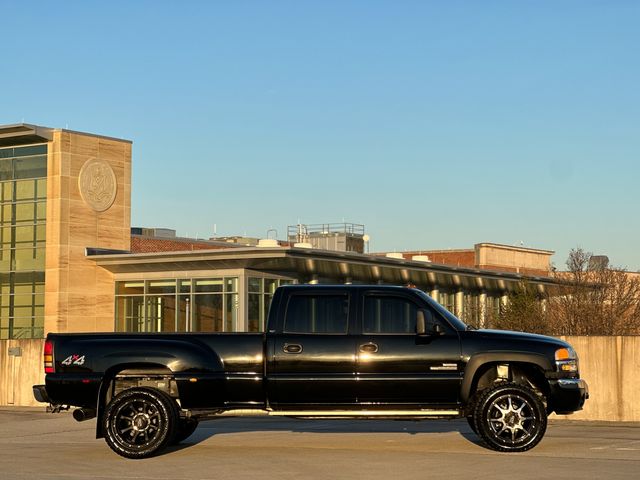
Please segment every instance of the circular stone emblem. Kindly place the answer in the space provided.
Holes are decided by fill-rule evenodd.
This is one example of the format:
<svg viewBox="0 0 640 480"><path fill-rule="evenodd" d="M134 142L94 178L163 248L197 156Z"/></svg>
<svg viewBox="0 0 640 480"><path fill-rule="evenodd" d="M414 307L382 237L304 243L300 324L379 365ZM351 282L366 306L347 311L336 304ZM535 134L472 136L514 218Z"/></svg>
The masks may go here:
<svg viewBox="0 0 640 480"><path fill-rule="evenodd" d="M117 191L117 181L114 171L108 163L99 159L90 159L82 166L78 180L80 193L84 201L94 210L98 212L104 211L111 207L115 199Z"/></svg>

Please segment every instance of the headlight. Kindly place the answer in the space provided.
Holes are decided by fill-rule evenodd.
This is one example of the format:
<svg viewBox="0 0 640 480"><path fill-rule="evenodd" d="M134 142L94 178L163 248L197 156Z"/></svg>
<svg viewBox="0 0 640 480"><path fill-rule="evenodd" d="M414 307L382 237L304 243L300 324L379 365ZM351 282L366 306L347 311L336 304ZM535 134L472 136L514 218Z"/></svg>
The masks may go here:
<svg viewBox="0 0 640 480"><path fill-rule="evenodd" d="M555 355L555 359L558 371L568 373L578 373L578 360L577 355L574 349L569 347L556 350Z"/></svg>

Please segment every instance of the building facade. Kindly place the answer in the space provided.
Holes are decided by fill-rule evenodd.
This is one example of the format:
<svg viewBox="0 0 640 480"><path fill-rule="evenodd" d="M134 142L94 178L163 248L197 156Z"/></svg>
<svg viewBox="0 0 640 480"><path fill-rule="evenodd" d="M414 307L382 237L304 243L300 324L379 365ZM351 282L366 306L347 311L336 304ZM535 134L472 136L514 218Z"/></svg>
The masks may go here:
<svg viewBox="0 0 640 480"><path fill-rule="evenodd" d="M102 136L24 124L0 126L0 179L2 256L0 262L0 339L41 338L49 332L112 330L114 312L112 275L99 267L85 257L85 247L130 250L130 202L131 142Z"/></svg>

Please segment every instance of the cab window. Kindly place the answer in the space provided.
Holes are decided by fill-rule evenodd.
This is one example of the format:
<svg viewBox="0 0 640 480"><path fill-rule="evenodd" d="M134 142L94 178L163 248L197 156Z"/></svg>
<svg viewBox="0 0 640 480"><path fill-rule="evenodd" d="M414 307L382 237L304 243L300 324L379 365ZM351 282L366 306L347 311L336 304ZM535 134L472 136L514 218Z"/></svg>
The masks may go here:
<svg viewBox="0 0 640 480"><path fill-rule="evenodd" d="M418 306L410 300L400 297L370 295L365 297L364 304L363 329L363 333L368 334L415 334L416 330L416 323Z"/></svg>
<svg viewBox="0 0 640 480"><path fill-rule="evenodd" d="M284 333L333 334L347 334L348 324L349 300L348 295L292 295L289 300L286 311L284 327Z"/></svg>

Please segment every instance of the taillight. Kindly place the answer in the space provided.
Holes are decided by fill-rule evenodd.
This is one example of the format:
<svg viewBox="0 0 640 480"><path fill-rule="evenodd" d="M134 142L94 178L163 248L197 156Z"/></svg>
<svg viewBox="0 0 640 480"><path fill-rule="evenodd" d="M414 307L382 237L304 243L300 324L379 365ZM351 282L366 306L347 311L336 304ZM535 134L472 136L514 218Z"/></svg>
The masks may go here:
<svg viewBox="0 0 640 480"><path fill-rule="evenodd" d="M53 342L50 340L46 340L44 346L44 369L45 373L55 373L54 369L53 352Z"/></svg>

